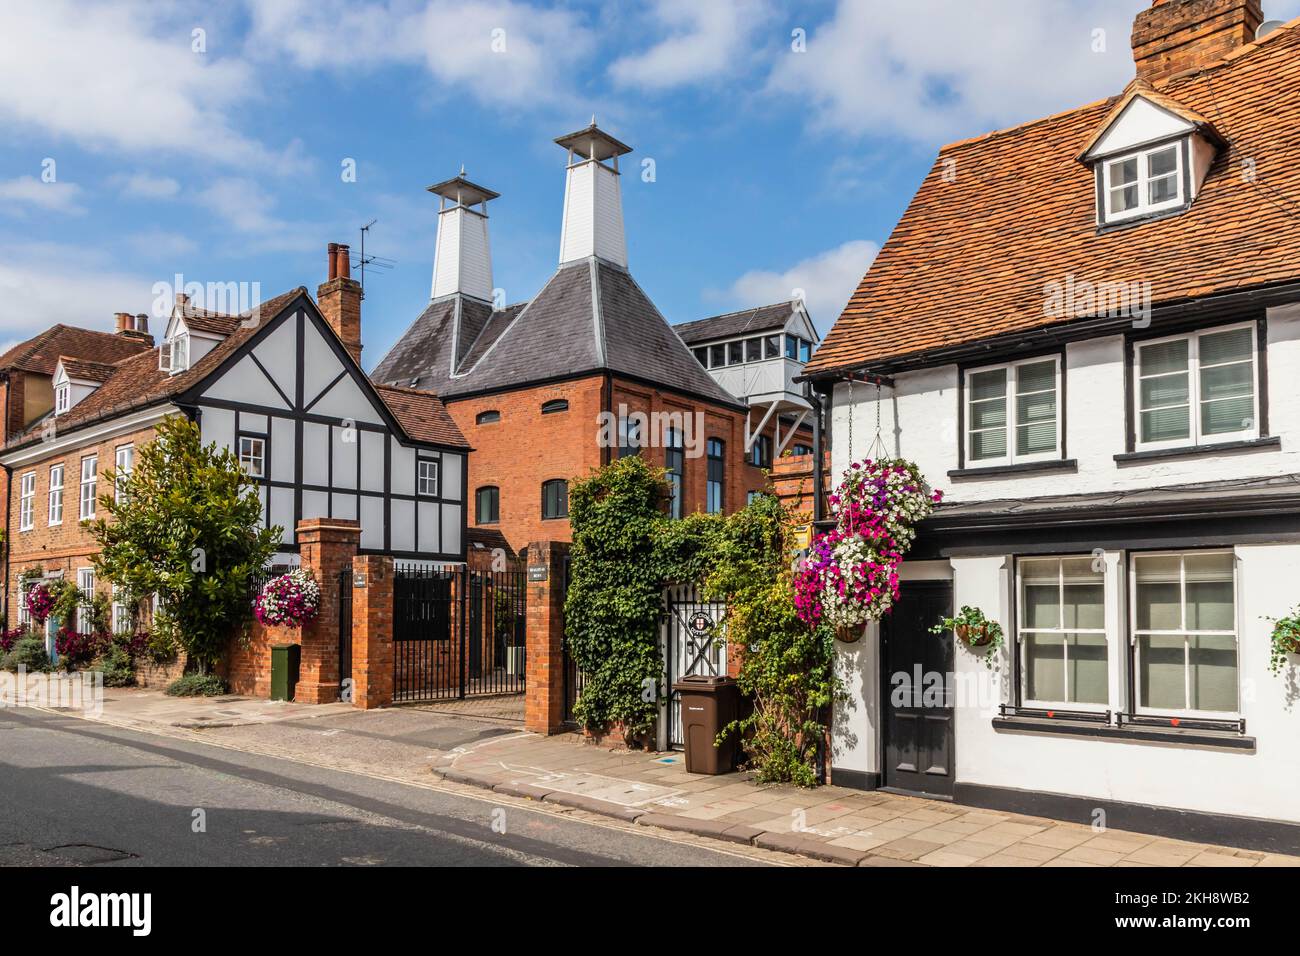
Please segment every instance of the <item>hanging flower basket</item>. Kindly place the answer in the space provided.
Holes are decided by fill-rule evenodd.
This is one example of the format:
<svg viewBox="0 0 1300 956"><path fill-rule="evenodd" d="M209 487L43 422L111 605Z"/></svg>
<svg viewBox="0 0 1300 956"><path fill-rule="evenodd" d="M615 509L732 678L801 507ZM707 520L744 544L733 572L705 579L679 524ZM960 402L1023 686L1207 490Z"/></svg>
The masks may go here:
<svg viewBox="0 0 1300 956"><path fill-rule="evenodd" d="M955 636L961 641L971 647L983 647L989 645L994 638L990 630L990 626L988 622L978 625L958 625L954 630Z"/></svg>
<svg viewBox="0 0 1300 956"><path fill-rule="evenodd" d="M299 628L315 619L319 609L320 589L311 572L301 569L294 569L267 582L254 601L254 616L259 623L268 626L281 626Z"/></svg>
<svg viewBox="0 0 1300 956"><path fill-rule="evenodd" d="M915 524L929 515L943 495L930 489L914 463L893 459L854 463L828 501L837 526L816 538L795 580L795 604L801 619L814 627L823 623L831 627L839 639L849 642L859 639L866 624L888 614L899 594L898 567L915 537Z"/></svg>
<svg viewBox="0 0 1300 956"><path fill-rule="evenodd" d="M850 644L859 641L863 635L864 628L860 626L842 626L835 629L835 639L842 643Z"/></svg>
<svg viewBox="0 0 1300 956"><path fill-rule="evenodd" d="M1285 617L1279 619L1273 618L1264 618L1274 624L1270 646L1270 672L1276 675L1281 673L1288 663L1290 655L1300 654L1300 608L1296 608Z"/></svg>
<svg viewBox="0 0 1300 956"><path fill-rule="evenodd" d="M963 606L956 617L943 617L929 629L932 634L941 635L951 631L958 642L971 649L986 648L985 665L992 668L996 657L995 652L1003 645L1004 633L1000 624L986 618L981 609Z"/></svg>

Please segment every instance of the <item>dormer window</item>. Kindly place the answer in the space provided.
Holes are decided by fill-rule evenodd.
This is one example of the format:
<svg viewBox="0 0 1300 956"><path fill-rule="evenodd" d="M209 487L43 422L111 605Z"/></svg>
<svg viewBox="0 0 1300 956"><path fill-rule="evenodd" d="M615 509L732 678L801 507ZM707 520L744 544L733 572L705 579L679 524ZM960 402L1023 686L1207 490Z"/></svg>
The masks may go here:
<svg viewBox="0 0 1300 956"><path fill-rule="evenodd" d="M69 383L63 383L56 388L55 395L55 414L60 415L67 412L71 405L71 387Z"/></svg>
<svg viewBox="0 0 1300 956"><path fill-rule="evenodd" d="M167 369L173 374L187 370L189 366L189 336L186 332L175 336L169 341L169 352Z"/></svg>
<svg viewBox="0 0 1300 956"><path fill-rule="evenodd" d="M1102 164L1104 207L1103 219L1107 224L1177 208L1186 204L1183 186L1183 160L1185 139L1107 160Z"/></svg>

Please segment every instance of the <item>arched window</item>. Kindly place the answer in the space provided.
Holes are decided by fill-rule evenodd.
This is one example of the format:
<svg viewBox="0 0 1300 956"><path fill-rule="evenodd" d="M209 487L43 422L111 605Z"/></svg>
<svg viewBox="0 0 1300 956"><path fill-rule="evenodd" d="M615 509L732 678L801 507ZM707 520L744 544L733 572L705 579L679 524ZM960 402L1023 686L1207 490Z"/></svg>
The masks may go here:
<svg viewBox="0 0 1300 956"><path fill-rule="evenodd" d="M566 412L569 408L569 404L567 400L559 399L545 402L541 407L541 414L547 414Z"/></svg>
<svg viewBox="0 0 1300 956"><path fill-rule="evenodd" d="M499 488L495 486L484 486L476 490L476 524L481 525L499 523Z"/></svg>
<svg viewBox="0 0 1300 956"><path fill-rule="evenodd" d="M567 482L562 479L547 480L542 485L542 519L556 519L568 517L568 503Z"/></svg>
<svg viewBox="0 0 1300 956"><path fill-rule="evenodd" d="M722 514L724 509L725 469L725 444L721 439L711 438L707 442L707 496L706 506L708 514Z"/></svg>
<svg viewBox="0 0 1300 956"><path fill-rule="evenodd" d="M499 422L501 417L499 410L488 410L476 414L476 425L482 425Z"/></svg>

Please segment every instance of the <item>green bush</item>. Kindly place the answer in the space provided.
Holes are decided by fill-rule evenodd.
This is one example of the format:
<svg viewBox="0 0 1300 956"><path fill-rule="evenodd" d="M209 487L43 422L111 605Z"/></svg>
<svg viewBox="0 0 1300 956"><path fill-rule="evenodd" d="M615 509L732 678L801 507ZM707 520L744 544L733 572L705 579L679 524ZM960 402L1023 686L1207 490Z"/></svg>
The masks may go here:
<svg viewBox="0 0 1300 956"><path fill-rule="evenodd" d="M98 669L102 671L104 687L122 687L134 685L135 680L135 670L133 661L127 649L118 643L113 643L98 662Z"/></svg>
<svg viewBox="0 0 1300 956"><path fill-rule="evenodd" d="M213 674L205 674L191 673L180 678L167 687L165 693L170 696L186 697L213 696L221 696L228 693L228 687L224 680Z"/></svg>
<svg viewBox="0 0 1300 956"><path fill-rule="evenodd" d="M28 671L47 671L51 669L51 662L45 647L44 640L40 637L32 635L20 638L16 641L8 654L3 659L3 669L15 672L20 665L25 666Z"/></svg>

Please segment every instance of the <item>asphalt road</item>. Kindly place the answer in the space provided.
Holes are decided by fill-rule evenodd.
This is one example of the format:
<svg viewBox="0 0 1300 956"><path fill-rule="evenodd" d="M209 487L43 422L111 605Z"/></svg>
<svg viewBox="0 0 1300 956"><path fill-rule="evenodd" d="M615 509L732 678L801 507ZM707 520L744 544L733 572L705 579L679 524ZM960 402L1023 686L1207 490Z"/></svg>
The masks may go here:
<svg viewBox="0 0 1300 956"><path fill-rule="evenodd" d="M175 739L147 734L42 711L0 709L0 865L193 866L721 866L754 865L757 861L721 851L524 808Z"/></svg>

